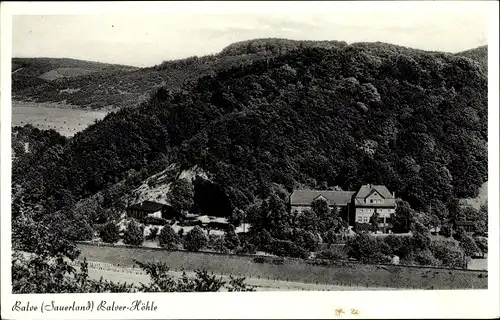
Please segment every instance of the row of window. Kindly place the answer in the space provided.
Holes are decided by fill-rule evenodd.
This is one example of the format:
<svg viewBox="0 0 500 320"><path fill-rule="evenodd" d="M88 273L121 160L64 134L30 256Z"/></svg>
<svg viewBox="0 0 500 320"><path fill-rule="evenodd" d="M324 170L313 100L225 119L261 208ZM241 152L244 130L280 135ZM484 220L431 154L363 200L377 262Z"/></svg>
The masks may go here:
<svg viewBox="0 0 500 320"><path fill-rule="evenodd" d="M369 223L370 221L370 217L364 216L358 216L356 220L356 222L361 223ZM384 222L383 218L379 218L377 222L380 223L384 223ZM388 221L389 220L386 220L386 224Z"/></svg>
<svg viewBox="0 0 500 320"><path fill-rule="evenodd" d="M380 204L382 203L382 199L371 199L370 198L369 203L374 204Z"/></svg>
<svg viewBox="0 0 500 320"><path fill-rule="evenodd" d="M370 217L363 216L359 216L358 218L357 216L357 222L360 223L368 223L370 218Z"/></svg>

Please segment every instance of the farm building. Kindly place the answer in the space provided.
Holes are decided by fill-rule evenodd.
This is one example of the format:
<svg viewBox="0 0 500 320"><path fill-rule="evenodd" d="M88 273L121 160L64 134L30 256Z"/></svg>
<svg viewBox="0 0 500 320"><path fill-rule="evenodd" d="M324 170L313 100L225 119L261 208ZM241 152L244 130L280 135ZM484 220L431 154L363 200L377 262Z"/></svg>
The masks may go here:
<svg viewBox="0 0 500 320"><path fill-rule="evenodd" d="M291 211L301 212L305 210L310 210L312 202L318 199L324 199L330 207L336 206L339 210L340 216L346 220L350 226L356 223L368 223L375 212L378 213L379 225L382 229L388 227L388 219L395 211L396 206L395 195L388 190L386 186L382 185L376 185L366 184L361 186L358 191L309 190L295 190L290 196L290 207Z"/></svg>
<svg viewBox="0 0 500 320"><path fill-rule="evenodd" d="M126 209L128 217L132 217L134 218L141 219L151 215L153 217L169 219L177 217L178 215L173 208L169 205L159 203L151 201L144 201L140 203L130 206Z"/></svg>

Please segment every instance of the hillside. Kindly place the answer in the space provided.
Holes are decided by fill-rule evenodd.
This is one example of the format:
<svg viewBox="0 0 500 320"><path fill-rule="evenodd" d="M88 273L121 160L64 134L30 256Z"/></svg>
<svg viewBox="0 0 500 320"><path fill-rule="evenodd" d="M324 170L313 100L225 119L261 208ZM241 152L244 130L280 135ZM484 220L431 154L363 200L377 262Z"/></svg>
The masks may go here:
<svg viewBox="0 0 500 320"><path fill-rule="evenodd" d="M13 89L13 100L44 102L65 102L76 107L96 109L117 109L123 107L135 106L147 100L152 92L158 88L163 87L170 90L177 91L187 82L194 81L203 76L236 67L244 66L301 47L329 47L344 46L345 43L334 41L295 41L279 39L259 39L230 45L219 54L200 57L191 57L184 59L164 62L156 66L147 68L139 68L95 63L70 59L40 59L14 58L12 71Z"/></svg>
<svg viewBox="0 0 500 320"><path fill-rule="evenodd" d="M458 53L456 54L462 56L467 57L476 61L480 64L485 73L487 74L488 68L488 48L486 45L480 47L468 50Z"/></svg>
<svg viewBox="0 0 500 320"><path fill-rule="evenodd" d="M39 206L36 210L41 214L71 207L75 202L100 192L112 203L141 184L149 177L174 164L181 171L198 166L206 173L211 185L207 192L215 192L228 213L237 208L245 210L257 200L268 197L275 184L289 191L299 185L313 187L340 186L345 190L355 189L363 183L385 184L417 208L425 208L431 199L447 204L455 198L475 197L480 186L487 178L487 78L485 72L471 59L451 54L420 51L378 43L354 45L335 48L303 48L275 57L210 73L176 93L166 88L160 89L146 102L135 108L114 112L63 144L57 144L44 153L34 153L13 170L13 185L17 186L14 202L26 207Z"/></svg>

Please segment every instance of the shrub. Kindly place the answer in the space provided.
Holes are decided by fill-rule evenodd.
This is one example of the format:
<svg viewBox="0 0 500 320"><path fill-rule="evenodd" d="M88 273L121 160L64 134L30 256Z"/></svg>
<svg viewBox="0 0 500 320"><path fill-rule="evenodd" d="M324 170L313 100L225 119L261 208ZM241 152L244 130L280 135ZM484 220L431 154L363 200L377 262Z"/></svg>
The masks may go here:
<svg viewBox="0 0 500 320"><path fill-rule="evenodd" d="M155 240L159 232L159 228L157 227L153 227L149 229L149 233L147 237L145 237L149 240Z"/></svg>
<svg viewBox="0 0 500 320"><path fill-rule="evenodd" d="M197 226L201 227L202 226L202 222L198 220L183 220L179 222L179 226Z"/></svg>
<svg viewBox="0 0 500 320"><path fill-rule="evenodd" d="M357 233L369 233L371 230L372 232L372 225L367 223L360 223L356 222L354 226L354 231Z"/></svg>
<svg viewBox="0 0 500 320"><path fill-rule="evenodd" d="M159 245L162 247L169 249L177 249L179 244L180 244L180 239L177 233L175 233L175 232L171 226L167 225L168 226L163 227L159 235Z"/></svg>
<svg viewBox="0 0 500 320"><path fill-rule="evenodd" d="M346 245L347 252L348 256L356 259L363 262L378 263L382 261L390 261L389 255L391 250L388 245L384 241L384 239L371 237L366 234L358 234L357 236L349 240Z"/></svg>
<svg viewBox="0 0 500 320"><path fill-rule="evenodd" d="M246 242L242 244L243 245L236 248L235 251L236 254L255 254L256 252L256 248L253 244Z"/></svg>
<svg viewBox="0 0 500 320"><path fill-rule="evenodd" d="M178 233L177 233L180 239L182 239L184 235L184 229L180 228L182 229L179 229Z"/></svg>
<svg viewBox="0 0 500 320"><path fill-rule="evenodd" d="M460 246L463 250L467 256L472 257L478 256L480 250L473 238L469 235L464 235L463 237L462 235L460 242Z"/></svg>
<svg viewBox="0 0 500 320"><path fill-rule="evenodd" d="M430 246L430 250L435 258L441 261L441 265L449 267L455 267L459 268L464 266L464 254L463 250L459 247L458 242L450 238L443 238L439 239L433 239Z"/></svg>
<svg viewBox="0 0 500 320"><path fill-rule="evenodd" d="M116 243L120 239L119 228L115 223L111 222L109 222L101 228L99 235L102 241L108 243Z"/></svg>
<svg viewBox="0 0 500 320"><path fill-rule="evenodd" d="M186 250L191 251L198 251L205 247L206 246L208 241L207 237L200 227L196 226L190 231L186 234L184 241L184 245Z"/></svg>
<svg viewBox="0 0 500 320"><path fill-rule="evenodd" d="M479 237L475 237L474 239L481 253L484 258L484 255L488 253L488 240L487 238L478 236Z"/></svg>
<svg viewBox="0 0 500 320"><path fill-rule="evenodd" d="M81 223L76 223L75 225L71 225L69 230L67 232L68 236L68 240L85 241L92 240L94 232L93 228L91 226L88 222L84 221L79 222Z"/></svg>
<svg viewBox="0 0 500 320"><path fill-rule="evenodd" d="M316 254L316 258L320 259L331 260L337 260L335 261L342 260L347 260L347 254L343 247L336 246L332 246L334 247L320 251Z"/></svg>
<svg viewBox="0 0 500 320"><path fill-rule="evenodd" d="M248 241L254 245L255 245L257 249L264 251L269 251L272 249L270 249L272 242L272 237L268 230L261 230L255 231L251 230L251 231L248 235Z"/></svg>
<svg viewBox="0 0 500 320"><path fill-rule="evenodd" d="M386 237L384 237L384 241L390 249L392 255L396 255L402 259L403 259L408 255L410 254L412 249L411 246L412 238L409 236L402 236L390 235Z"/></svg>
<svg viewBox="0 0 500 320"><path fill-rule="evenodd" d="M418 222L417 222L412 225L412 245L414 249L419 250L425 250L429 248L431 243L431 240L430 235L428 230L422 223Z"/></svg>
<svg viewBox="0 0 500 320"><path fill-rule="evenodd" d="M430 249L422 251L412 252L403 259L403 264L415 265L428 266L437 266L441 265L441 261L435 258L431 250L428 250Z"/></svg>
<svg viewBox="0 0 500 320"><path fill-rule="evenodd" d="M298 229L293 232L293 238L295 243L299 246L311 252L313 252L317 250L319 245L320 240L318 236L310 231L306 231L302 229Z"/></svg>
<svg viewBox="0 0 500 320"><path fill-rule="evenodd" d="M306 259L309 255L309 252L303 248L299 246L293 242L288 240L282 240L274 239L270 246L270 253L280 257L282 256L298 258Z"/></svg>
<svg viewBox="0 0 500 320"><path fill-rule="evenodd" d="M209 248L218 252L224 253L228 253L229 251L225 244L225 236L222 236L212 234L208 236L208 242L207 244L208 248Z"/></svg>
<svg viewBox="0 0 500 320"><path fill-rule="evenodd" d="M237 234L236 234L233 226L231 225L230 224L231 227L225 232L224 237L224 244L227 249L232 250L236 248L240 245L240 241Z"/></svg>
<svg viewBox="0 0 500 320"><path fill-rule="evenodd" d="M256 257L252 260L256 263L263 263L267 260L263 257L262 257L258 256L260 257Z"/></svg>
<svg viewBox="0 0 500 320"><path fill-rule="evenodd" d="M139 225L138 223L133 220L128 224L127 228L124 233L123 238L123 243L131 245L138 246L142 244L144 240L144 227Z"/></svg>
<svg viewBox="0 0 500 320"><path fill-rule="evenodd" d="M164 226L168 224L168 222L166 219L162 218L155 217L151 216L147 216L143 218L142 221L144 224L153 225Z"/></svg>

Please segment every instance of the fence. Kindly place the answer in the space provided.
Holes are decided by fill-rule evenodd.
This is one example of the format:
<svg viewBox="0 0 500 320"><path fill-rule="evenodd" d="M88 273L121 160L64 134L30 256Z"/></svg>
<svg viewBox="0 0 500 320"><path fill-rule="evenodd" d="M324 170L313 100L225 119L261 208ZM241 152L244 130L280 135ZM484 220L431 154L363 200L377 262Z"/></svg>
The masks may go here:
<svg viewBox="0 0 500 320"><path fill-rule="evenodd" d="M277 277L262 277L258 276L254 277L250 274L228 275L212 271L208 271L210 274L218 276L224 279L228 279L230 276L237 277L243 277L249 285L257 288L276 289L291 289L303 291L328 291L341 289L340 287L345 290L381 289L394 290L398 288L390 288L387 286L384 288L378 287L374 288L367 285L364 286L354 285L348 282L336 281L326 283L322 283L318 281L314 283L299 283L286 278L282 279ZM139 268L132 267L132 268L109 263L98 262L94 261L87 261L88 267L90 269L109 271L120 273L138 275L148 275L145 271ZM78 268L83 261L81 260L75 260L70 262L70 265ZM189 276L194 276L194 273L183 270L172 269L171 271L178 273L185 272ZM180 275L171 275L174 277L180 277ZM262 282L266 282L265 286ZM434 289L433 287L427 289Z"/></svg>
<svg viewBox="0 0 500 320"><path fill-rule="evenodd" d="M315 262L320 263L330 263L330 260L322 259L305 259L289 257L279 257L270 255L256 254L244 254L242 253L238 254L224 253L213 251L206 251L202 250L195 252L182 249L168 249L161 247L149 247L135 246L124 244L115 244L90 241L77 241L77 244L94 246L132 248L153 251L167 251L186 252L192 254L227 256L235 256L251 258L261 257L265 259L278 259L286 261L307 261L313 263ZM487 270L479 269L470 269L436 266L427 266L417 265L399 264L369 263L353 260L336 260L335 262L346 264L350 264L372 266L381 266L401 268L433 269L434 270L450 270L472 272L483 272L487 273ZM342 244L338 244L339 246L343 246Z"/></svg>
<svg viewBox="0 0 500 320"><path fill-rule="evenodd" d="M179 250L169 251L162 248L148 248L114 245L97 245L81 244L82 255L90 261L104 262L109 264L96 264L97 268L132 267L135 260L144 261L160 261L165 263L175 272L190 270L203 269L218 275L230 275L260 280L302 283L308 283L312 285L322 285L361 288L387 288L454 289L487 287L487 273L483 271L447 269L436 267L409 266L395 265L375 265L346 262L336 264L326 261L324 265L316 261L287 258L286 259L266 256L262 257L262 261L256 261L257 255L236 255L207 252L191 252ZM131 273L140 271L136 268L132 269Z"/></svg>

